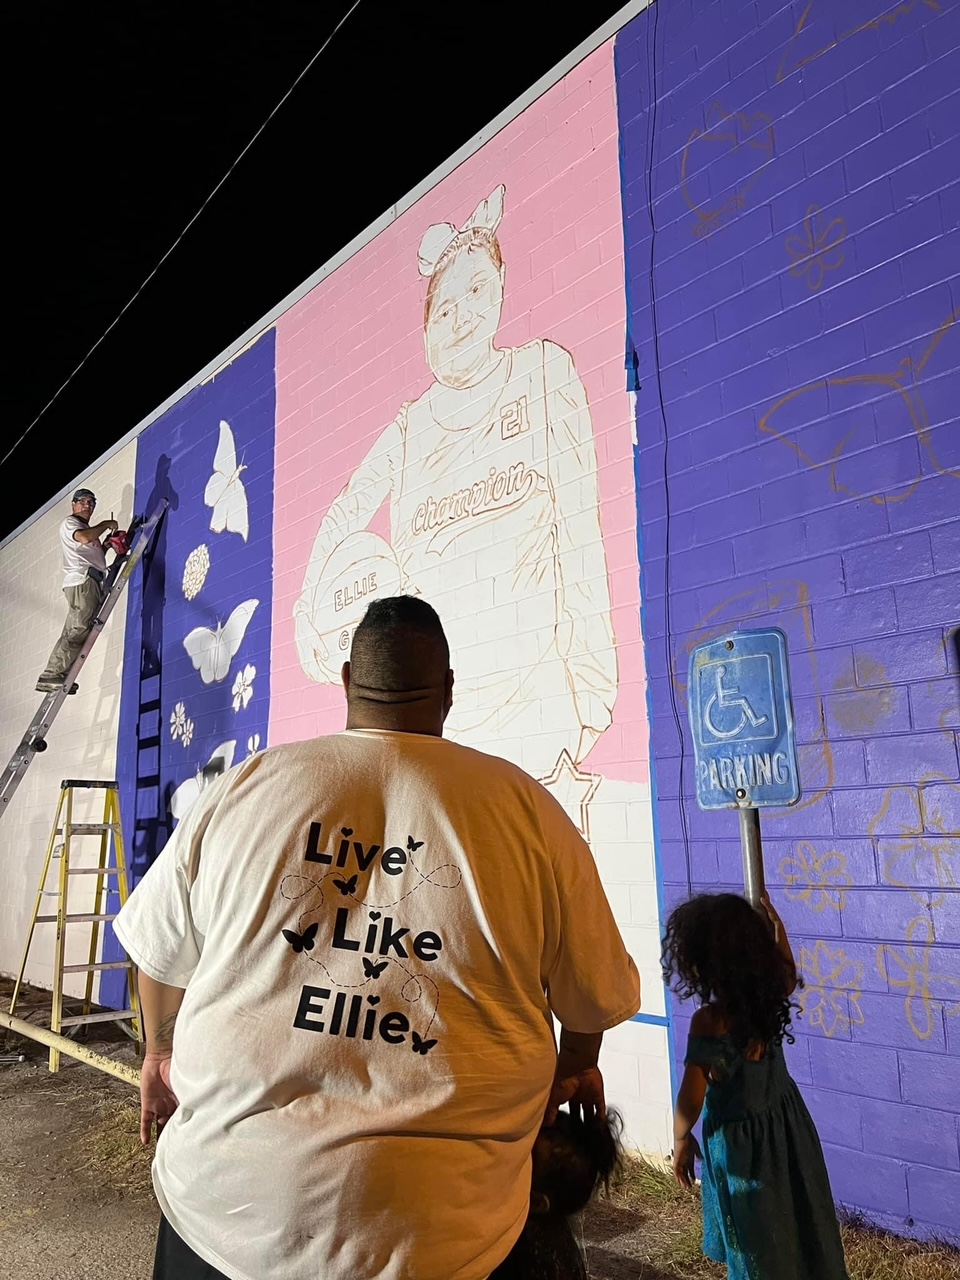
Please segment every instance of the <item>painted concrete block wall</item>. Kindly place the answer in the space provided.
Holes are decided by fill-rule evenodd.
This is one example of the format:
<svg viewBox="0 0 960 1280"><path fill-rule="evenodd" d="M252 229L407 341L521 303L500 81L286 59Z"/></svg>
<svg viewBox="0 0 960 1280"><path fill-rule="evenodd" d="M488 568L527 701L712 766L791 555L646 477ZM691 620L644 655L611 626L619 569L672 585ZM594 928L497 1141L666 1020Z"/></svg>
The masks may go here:
<svg viewBox="0 0 960 1280"><path fill-rule="evenodd" d="M609 1033L604 1059L613 1098L626 1116L628 1140L648 1151L668 1150L670 1103L667 1013L658 971L659 924L631 457L632 406L622 373L625 306L613 45L609 40L385 231L306 296L259 339L146 428L136 441L136 508L171 502L155 546L129 588L118 775L135 880L152 861L205 781L205 772L271 744L341 728L345 713L337 676L353 627L369 597L401 589L419 591L436 604L451 635L458 680L452 735L517 760L552 790L590 841L623 934L642 972L645 1005L638 1021ZM425 261L470 222L497 237L504 267L478 304L474 282L437 270L447 295L424 347ZM491 325L496 346L491 377L475 391L444 375L475 323ZM405 447L421 449L372 497L378 440L402 429ZM121 984L106 976L102 1003L121 1004ZM36 525L15 546L43 533Z"/></svg>
<svg viewBox="0 0 960 1280"><path fill-rule="evenodd" d="M660 850L668 905L694 890L742 887L736 817L696 808L685 689L688 652L695 643L736 626L780 625L789 637L804 796L798 808L764 815L765 861L772 894L791 934L805 983L790 1064L820 1128L836 1198L901 1231L940 1235L960 1232L960 808L956 629L960 618L960 108L960 7L935 0L890 6L866 0L834 5L661 0L616 39L630 335L638 378L636 467ZM677 1009L674 1050L681 1057L690 1009Z"/></svg>
<svg viewBox="0 0 960 1280"><path fill-rule="evenodd" d="M111 779L115 776L126 602L122 597L83 670L79 692L64 703L46 752L36 756L0 825L0 972L17 972L64 778ZM0 752L5 766L42 699L33 686L59 634L67 611L62 585L59 525L70 512L69 500L41 517L0 551L0 578L3 606L0 610ZM98 495L98 516L113 512L123 528L134 512L135 445L130 443L84 480ZM45 987L51 984L54 947L54 925L38 925L26 979ZM87 925L76 924L67 928L67 963L85 962L90 939ZM91 910L94 877L81 876L70 882L70 911ZM79 795L74 821L102 821L103 795ZM91 837L77 839L72 850L74 865L95 865L100 843ZM82 994L84 978L70 975L64 989L70 994Z"/></svg>
<svg viewBox="0 0 960 1280"><path fill-rule="evenodd" d="M650 799L644 664L640 638L635 506L631 468L631 405L623 377L624 277L612 40L596 51L277 321L277 433L271 744L341 728L345 716L338 674L354 627L370 597L402 590L420 593L438 609L450 639L457 686L447 736L515 760L552 790L589 840L627 943L642 972L646 1004L640 1021L610 1033L604 1062L633 1143L648 1150L669 1149L669 1081L665 1008L658 970L659 922Z"/></svg>
<svg viewBox="0 0 960 1280"><path fill-rule="evenodd" d="M136 502L149 511L164 497L170 504L152 552L131 584L126 637L120 734L124 748L117 768L134 880L147 869L206 782L205 770L223 771L266 745L270 682L270 606L273 570L273 430L275 413L274 334L271 330L162 416L139 437L136 470ZM107 974L103 986L104 997L117 1004L123 986ZM111 935L112 952L119 955L116 939Z"/></svg>
<svg viewBox="0 0 960 1280"><path fill-rule="evenodd" d="M850 0L839 20L826 1L659 0L553 87L139 437L91 478L125 512L172 500L160 541L127 598L119 761L116 757L121 618L116 616L46 755L33 768L1 830L2 969L14 968L61 777L81 767L119 773L135 869L151 862L209 770L271 744L340 729L344 713L336 676L362 608L373 595L418 589L438 607L452 637L459 696L451 736L513 758L551 788L589 839L618 921L644 979L644 1013L607 1036L602 1067L633 1144L651 1152L670 1148L670 1056L681 1057L689 1011L667 1005L656 966L663 909L695 889L742 886L735 818L696 809L685 698L687 654L695 643L736 625L778 624L789 634L805 795L798 809L764 817L767 874L806 978L791 1065L821 1129L837 1198L900 1231L950 1234L960 1193L960 808L956 631L960 616L960 355L956 73L960 9L945 0L909 0L892 8ZM55 534L59 513L46 514L0 553L7 611L0 622L2 731L11 749L35 706L29 690L62 618ZM465 339L486 332L498 354L471 370ZM437 269L452 238L461 266Z"/></svg>

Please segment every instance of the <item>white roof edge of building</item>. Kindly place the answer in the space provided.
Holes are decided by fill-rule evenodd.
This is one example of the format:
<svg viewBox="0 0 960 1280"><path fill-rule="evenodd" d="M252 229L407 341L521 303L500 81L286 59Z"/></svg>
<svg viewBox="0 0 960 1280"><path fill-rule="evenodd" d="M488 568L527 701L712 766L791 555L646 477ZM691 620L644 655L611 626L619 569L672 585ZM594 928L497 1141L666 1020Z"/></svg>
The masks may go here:
<svg viewBox="0 0 960 1280"><path fill-rule="evenodd" d="M0 550L60 502L97 469L138 436L191 391L209 379L230 363L308 293L380 234L403 214L586 58L655 0L630 0L626 4L422 181L366 228L238 338L95 460L79 475L0 541Z"/></svg>

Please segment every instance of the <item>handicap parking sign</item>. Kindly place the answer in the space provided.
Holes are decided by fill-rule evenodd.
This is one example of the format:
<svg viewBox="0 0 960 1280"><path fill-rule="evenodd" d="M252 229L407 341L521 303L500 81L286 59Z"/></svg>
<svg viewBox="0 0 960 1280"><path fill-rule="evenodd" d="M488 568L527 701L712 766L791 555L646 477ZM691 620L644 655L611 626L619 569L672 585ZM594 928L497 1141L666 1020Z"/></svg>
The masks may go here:
<svg viewBox="0 0 960 1280"><path fill-rule="evenodd" d="M705 809L795 805L801 796L784 632L774 629L735 631L696 647L691 654L688 685L690 721L694 741L698 804Z"/></svg>

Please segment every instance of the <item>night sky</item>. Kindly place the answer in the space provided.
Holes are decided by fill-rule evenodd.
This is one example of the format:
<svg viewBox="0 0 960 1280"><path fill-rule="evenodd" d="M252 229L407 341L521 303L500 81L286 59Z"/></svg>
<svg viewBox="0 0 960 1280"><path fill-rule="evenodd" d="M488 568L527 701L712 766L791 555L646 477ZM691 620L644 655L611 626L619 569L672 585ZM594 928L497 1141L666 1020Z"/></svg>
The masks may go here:
<svg viewBox="0 0 960 1280"><path fill-rule="evenodd" d="M17 526L491 120L621 7L603 0L573 7L491 0L483 5L362 2L138 299L0 469L3 497L0 538ZM6 17L4 182L8 271L2 455L22 434L140 285L343 15L352 0L296 4L287 0L76 6L57 1L47 6L16 6Z"/></svg>

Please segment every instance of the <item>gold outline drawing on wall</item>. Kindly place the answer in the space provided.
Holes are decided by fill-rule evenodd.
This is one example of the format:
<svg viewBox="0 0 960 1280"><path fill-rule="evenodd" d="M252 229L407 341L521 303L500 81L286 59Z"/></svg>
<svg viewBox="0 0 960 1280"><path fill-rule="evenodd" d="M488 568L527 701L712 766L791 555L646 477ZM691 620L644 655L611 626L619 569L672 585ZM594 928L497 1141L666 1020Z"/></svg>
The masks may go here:
<svg viewBox="0 0 960 1280"><path fill-rule="evenodd" d="M602 775L583 772L578 767L567 750L563 749L555 766L550 774L539 779L542 786L552 794L578 828L589 845L590 838L589 805L602 780Z"/></svg>
<svg viewBox="0 0 960 1280"><path fill-rule="evenodd" d="M902 0L887 11L841 34L813 53L803 58L790 67L785 66L791 50L805 28L815 0L809 0L786 47L777 72L777 83L834 49L851 37L866 31L878 29L884 25L893 25L900 18L907 15L922 4L936 12L943 12L942 5L936 0Z"/></svg>
<svg viewBox="0 0 960 1280"><path fill-rule="evenodd" d="M884 856L883 875L886 882L894 887L907 889L920 905L941 905L944 894L934 898L917 892L918 887L935 882L943 890L956 889L959 883L953 861L960 860L960 833L951 830L942 811L928 806L924 789L930 785L944 785L960 790L960 783L937 772L922 776L916 784L899 784L887 788L880 806L867 828L868 835L879 843L891 846ZM915 821L900 824L898 833L892 837L878 831L880 824L890 810L895 796L905 792L907 802L915 814ZM898 877L911 867L917 883L913 885ZM923 875L923 865L929 860L931 875Z"/></svg>
<svg viewBox="0 0 960 1280"><path fill-rule="evenodd" d="M785 856L779 864L779 871L784 883L786 896L792 900L804 902L815 912L820 913L828 907L839 911L845 903L847 889L853 886L853 879L848 870L845 856L837 850L818 855L812 841L798 841L794 854Z"/></svg>
<svg viewBox="0 0 960 1280"><path fill-rule="evenodd" d="M900 952L892 944L881 944L877 949L877 967L880 974L891 987L906 993L904 1001L906 1019L915 1036L922 1041L932 1037L934 1027L934 1006L941 1006L947 1016L960 1015L960 979L951 975L930 972L930 953L934 939L933 921L923 915L910 921L907 927L904 949ZM930 987L931 981L956 988L956 998L948 1000L934 994Z"/></svg>
<svg viewBox="0 0 960 1280"><path fill-rule="evenodd" d="M804 985L798 996L802 1016L813 1026L818 1026L829 1039L855 1025L863 1025L865 1019L859 1003L862 993L863 963L849 959L841 947L832 952L825 941L817 939L813 949L801 945L799 967L803 977Z"/></svg>
<svg viewBox="0 0 960 1280"><path fill-rule="evenodd" d="M693 230L695 236L702 237L719 227L725 218L744 207L746 194L758 179L761 169L773 158L774 136L772 120L765 112L757 112L750 116L742 112L727 112L721 103L715 101L706 111L704 129L697 128L691 132L683 149L680 170L681 187L685 201L697 220ZM754 172L741 187L715 208L707 209L697 204L690 192L688 171L690 148L699 142L731 144L734 152L745 146L760 152L764 157ZM759 123L762 134L755 129Z"/></svg>
<svg viewBox="0 0 960 1280"><path fill-rule="evenodd" d="M802 234L789 234L785 240L785 249L792 264L789 270L790 275L799 278L805 278L809 290L816 293L822 286L826 272L839 269L845 261L845 255L841 247L846 235L846 226L844 217L836 217L825 223L823 211L817 204L811 204L805 214Z"/></svg>
<svg viewBox="0 0 960 1280"><path fill-rule="evenodd" d="M822 391L828 388L860 385L876 389L877 393L896 392L922 447L926 452L934 471L943 476L960 479L960 470L949 468L939 460L933 449L928 416L920 392L918 378L945 336L960 317L960 308L951 314L936 330L917 361L909 356L902 358L894 371L822 378L790 391L776 401L760 418L759 429L793 451L801 462L812 470L827 468L830 487L834 492L868 500L877 505L902 502L913 494L923 477L920 472L897 493L879 494L864 494L839 479L837 472L845 450L856 432L848 432L837 444L826 459L818 460L810 456L790 438L771 425L771 420L784 406L813 391Z"/></svg>
<svg viewBox="0 0 960 1280"><path fill-rule="evenodd" d="M499 238L507 188L500 184L479 202L464 222L436 222L423 230L415 267L426 282L421 321L429 385L412 401L396 386L397 414L380 432L320 517L299 598L292 611L301 670L318 684L337 683L356 623L370 599L400 591L429 599L442 617L458 678L446 736L512 759L533 775L562 778L564 756L579 767L613 721L619 678L606 551L601 523L597 454L591 406L572 354L549 338L498 345L509 276ZM387 539L372 530L378 517L390 524Z"/></svg>

